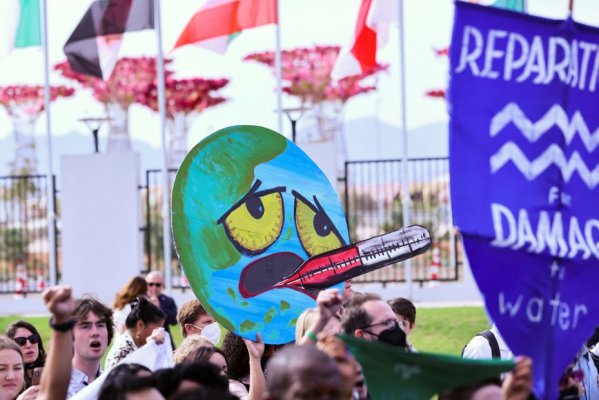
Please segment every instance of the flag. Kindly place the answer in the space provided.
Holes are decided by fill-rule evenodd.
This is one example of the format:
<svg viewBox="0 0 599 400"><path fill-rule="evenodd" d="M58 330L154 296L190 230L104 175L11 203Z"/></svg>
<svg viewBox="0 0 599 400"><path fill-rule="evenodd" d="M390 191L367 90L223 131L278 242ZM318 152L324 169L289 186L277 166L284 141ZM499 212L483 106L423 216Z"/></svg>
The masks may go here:
<svg viewBox="0 0 599 400"><path fill-rule="evenodd" d="M362 367L369 393L373 399L430 399L434 394L450 389L475 383L490 378L499 377L501 373L509 371L515 366L514 362L510 360L480 360L464 359L458 356L445 355L419 352L415 353L407 352L402 348L391 346L387 344L374 341L368 341L351 336L341 335L341 339L345 342L351 352Z"/></svg>
<svg viewBox="0 0 599 400"><path fill-rule="evenodd" d="M123 33L128 32L154 28L154 19L153 0L96 0L90 6L64 46L64 51L71 67L74 71L94 76L99 78L108 79L113 70L117 60Z"/></svg>
<svg viewBox="0 0 599 400"><path fill-rule="evenodd" d="M224 52L231 40L243 30L273 23L277 25L277 0L208 0L192 17L180 35L175 45L175 49L188 44L196 43L215 51Z"/></svg>
<svg viewBox="0 0 599 400"><path fill-rule="evenodd" d="M23 48L33 46L41 46L40 13L39 0L3 0L0 9L0 14L4 17L1 25L3 28L0 55L4 56L11 52L15 48Z"/></svg>
<svg viewBox="0 0 599 400"><path fill-rule="evenodd" d="M491 4L493 7L502 8L514 11L521 12L526 12L526 0L496 0L495 2Z"/></svg>
<svg viewBox="0 0 599 400"><path fill-rule="evenodd" d="M388 29L390 24L397 21L398 17L398 2L395 0L362 0L361 6L358 15L352 44L342 49L338 57L335 65L332 71L332 78L339 79L349 76L362 74L369 71L377 65L376 58L377 49L383 47L387 41Z"/></svg>

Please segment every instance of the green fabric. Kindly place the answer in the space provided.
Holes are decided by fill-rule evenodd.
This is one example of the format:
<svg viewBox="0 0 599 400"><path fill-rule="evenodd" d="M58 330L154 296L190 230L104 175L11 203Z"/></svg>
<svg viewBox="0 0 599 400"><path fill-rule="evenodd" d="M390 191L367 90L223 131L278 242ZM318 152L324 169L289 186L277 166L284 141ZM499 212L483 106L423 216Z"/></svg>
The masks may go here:
<svg viewBox="0 0 599 400"><path fill-rule="evenodd" d="M526 0L496 0L492 5L492 6L500 8L508 9L514 11L522 12L526 12Z"/></svg>
<svg viewBox="0 0 599 400"><path fill-rule="evenodd" d="M19 21L15 37L14 48L22 48L32 46L41 46L40 15L40 0L20 0L20 6Z"/></svg>
<svg viewBox="0 0 599 400"><path fill-rule="evenodd" d="M362 366L369 392L373 400L401 399L416 400L428 400L436 393L477 382L488 378L497 377L502 373L509 371L515 366L514 361L496 360L480 360L464 359L460 357L427 353L410 353L400 348L393 347L383 343L368 341L344 335L340 335L341 339L348 345L350 351Z"/></svg>

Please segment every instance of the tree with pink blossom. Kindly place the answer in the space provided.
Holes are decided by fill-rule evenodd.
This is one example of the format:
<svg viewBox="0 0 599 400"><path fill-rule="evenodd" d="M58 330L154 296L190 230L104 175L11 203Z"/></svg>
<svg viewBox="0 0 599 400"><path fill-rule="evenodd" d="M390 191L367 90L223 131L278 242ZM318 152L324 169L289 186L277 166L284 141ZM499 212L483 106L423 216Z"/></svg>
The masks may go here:
<svg viewBox="0 0 599 400"><path fill-rule="evenodd" d="M84 87L91 89L93 97L105 106L107 114L111 119L111 135L122 139L109 140L109 150L118 149L130 149L130 142L128 132L128 111L130 106L135 103L143 105L154 111L158 111L158 93L156 81L157 76L155 59L151 57L126 57L118 60L110 78L106 81L87 75L74 72L66 61L54 66L65 77L79 83ZM226 99L213 93L227 85L229 81L225 79L206 79L197 77L184 79L173 78L173 71L167 68L173 60L165 59L165 76L167 116L167 125L170 131L169 166L177 168L187 152L187 133L191 119L206 109L226 101ZM118 144L126 139L127 145Z"/></svg>
<svg viewBox="0 0 599 400"><path fill-rule="evenodd" d="M118 60L110 77L106 81L95 77L79 73L73 71L67 61L56 64L54 68L66 78L76 81L84 87L90 89L94 98L104 105L109 120L110 130L108 144L108 151L129 151L131 147L128 125L129 107L148 91L149 86L156 81L156 60L152 57L124 57ZM167 77L173 74L168 70L164 73ZM169 64L171 60L166 58L165 65Z"/></svg>
<svg viewBox="0 0 599 400"><path fill-rule="evenodd" d="M44 96L44 87L37 85L10 85L8 86L0 86L0 105L5 109L13 124L13 133L16 145L16 150L15 159L11 164L11 173L17 175L25 175L35 172L37 168L37 158L35 152L35 139L34 135L35 125L39 117L45 109ZM54 101L60 98L73 96L74 89L64 86L52 86L50 89L50 101Z"/></svg>
<svg viewBox="0 0 599 400"><path fill-rule="evenodd" d="M343 134L343 113L345 105L351 98L376 90L375 84L369 83L367 79L387 69L387 65L379 64L367 72L337 80L332 79L331 74L340 51L340 46L317 46L305 47L282 51L281 57L282 71L282 88L283 92L298 99L302 110L308 110L309 115L303 116L301 123L309 128L301 132L298 142L326 142L335 141L337 152L340 156L338 160L339 176L345 157L345 142ZM257 62L266 65L271 68L274 74L275 62L274 52L268 51L247 55L244 60Z"/></svg>
<svg viewBox="0 0 599 400"><path fill-rule="evenodd" d="M169 168L178 168L188 151L188 129L193 119L206 109L221 104L227 99L214 93L229 84L229 80L224 78L218 79L193 78L179 79L168 77L165 84L167 126L170 132L169 142L168 161ZM158 112L158 92L156 84L152 83L148 87L147 92L138 97L137 102L153 110Z"/></svg>

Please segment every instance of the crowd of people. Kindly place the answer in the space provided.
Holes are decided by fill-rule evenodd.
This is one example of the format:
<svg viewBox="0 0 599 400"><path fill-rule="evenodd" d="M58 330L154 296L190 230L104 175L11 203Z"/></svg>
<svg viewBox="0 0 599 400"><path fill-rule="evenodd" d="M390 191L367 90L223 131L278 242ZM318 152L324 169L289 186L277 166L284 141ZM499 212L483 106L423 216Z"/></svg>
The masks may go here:
<svg viewBox="0 0 599 400"><path fill-rule="evenodd" d="M297 320L295 342L284 345L266 345L258 334L256 342L229 332L220 340L207 332L215 321L196 298L183 304L178 311L174 300L162 292L164 282L161 273L153 272L146 277L133 277L117 294L112 309L90 295L74 300L68 287L53 287L44 292L42 297L50 313L51 336L47 353L38 329L28 321L16 321L9 326L5 336L0 337L0 400L65 399L210 399L277 400L300 399L342 399L363 400L371 398L362 368L340 338L339 333L371 341L378 341L413 352L417 351L410 342L409 335L416 326L416 309L410 300L402 298L385 301L375 294L353 292L348 281L342 295L335 289L322 290L318 295L315 308L305 310ZM522 400L532 398L532 361L526 357L516 357L515 370L503 376L438 394L440 399L499 399ZM591 353L584 347L564 376L562 391L567 398L599 399L599 384ZM463 356L473 358L514 358L497 330L493 328L474 337L464 350ZM176 322L184 339L172 353L170 347L165 351L168 361L159 368L150 366L140 355L148 346L174 346L168 331ZM397 398L401 398L401 388L397 388Z"/></svg>

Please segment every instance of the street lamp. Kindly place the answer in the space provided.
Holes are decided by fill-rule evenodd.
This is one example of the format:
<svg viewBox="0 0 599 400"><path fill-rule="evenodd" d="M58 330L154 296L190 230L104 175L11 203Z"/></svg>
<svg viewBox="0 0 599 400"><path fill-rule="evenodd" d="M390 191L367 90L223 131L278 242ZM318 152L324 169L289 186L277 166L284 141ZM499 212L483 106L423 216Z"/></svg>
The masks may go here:
<svg viewBox="0 0 599 400"><path fill-rule="evenodd" d="M98 133L100 128L103 123L112 120L108 117L85 117L80 119L77 121L83 122L91 132L93 136L95 153L99 153L98 138Z"/></svg>
<svg viewBox="0 0 599 400"><path fill-rule="evenodd" d="M292 142L296 142L297 127L296 129L297 123L308 109L302 106L300 107L291 108L287 108L281 109L287 116L291 124L292 134Z"/></svg>

